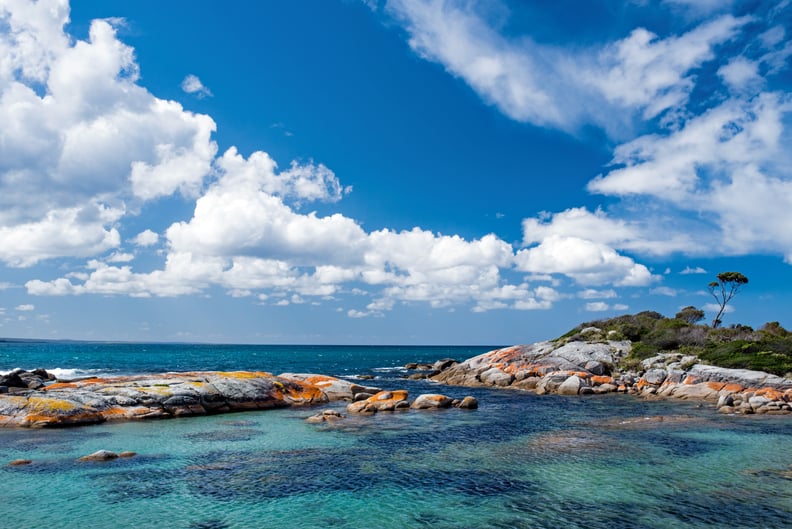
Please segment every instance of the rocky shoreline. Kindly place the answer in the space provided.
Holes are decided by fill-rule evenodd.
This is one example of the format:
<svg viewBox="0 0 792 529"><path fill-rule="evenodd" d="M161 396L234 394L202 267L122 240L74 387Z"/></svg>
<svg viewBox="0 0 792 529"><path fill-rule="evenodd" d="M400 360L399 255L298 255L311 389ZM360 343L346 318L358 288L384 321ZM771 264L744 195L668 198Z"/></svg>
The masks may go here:
<svg viewBox="0 0 792 529"><path fill-rule="evenodd" d="M494 387L533 391L537 394L581 395L620 392L650 398L674 398L705 401L713 404L721 413L758 414L792 414L792 379L752 370L724 368L702 364L697 357L674 353L664 353L642 361L635 369L623 369L619 367L631 351L631 343L627 341L575 341L564 343L545 341L527 345L520 345L491 351L461 362L444 359L429 365L412 364L405 367L424 370L413 374L410 378L426 378L443 384L473 387Z"/></svg>
<svg viewBox="0 0 792 529"><path fill-rule="evenodd" d="M326 375L286 373L277 376L266 372L190 372L60 381L41 369L28 372L19 370L0 377L0 427L52 427L85 425L113 421L177 417L322 404L348 400L347 413L370 414L380 411L449 408L475 409L479 404L473 396L455 400L437 393L421 395L411 402L405 389L386 391ZM560 342L547 341L498 349L461 361L443 359L430 364L412 364L404 366L415 371L406 378L431 380L445 385L504 388L531 391L537 394L581 395L620 392L647 398L680 398L710 403L722 413L755 414L792 414L792 379L757 371L724 368L702 364L697 357L666 352L624 368L632 343L628 341L601 340ZM313 422L333 421L344 417L334 410L327 410L309 418Z"/></svg>
<svg viewBox="0 0 792 529"><path fill-rule="evenodd" d="M338 401L349 401L347 412L364 414L405 409L427 409L453 407L473 409L478 403L471 397L458 401L436 394L421 395L411 402L405 389L388 392L376 387L363 386L353 382L325 375L285 373L277 376L264 372L189 372L58 381L43 369L30 372L18 370L0 378L0 427L61 427L87 425L113 421L169 418L288 407L318 405ZM318 414L321 421L341 418L340 414L323 412Z"/></svg>

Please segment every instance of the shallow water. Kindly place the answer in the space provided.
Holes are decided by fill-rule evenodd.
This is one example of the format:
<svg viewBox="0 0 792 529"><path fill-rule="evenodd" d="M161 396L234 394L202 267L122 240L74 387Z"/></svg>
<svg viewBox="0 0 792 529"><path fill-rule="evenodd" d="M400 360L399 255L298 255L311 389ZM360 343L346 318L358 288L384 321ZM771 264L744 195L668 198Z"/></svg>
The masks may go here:
<svg viewBox="0 0 792 529"><path fill-rule="evenodd" d="M349 418L333 425L314 425L303 420L318 409L288 409L170 420L113 424L61 430L0 430L0 464L19 458L33 459L31 466L0 466L0 500L5 506L4 527L46 526L68 528L144 527L223 528L283 526L309 528L542 528L792 528L792 421L787 417L728 417L686 402L651 402L621 395L582 397L537 396L516 391L442 387L426 382L397 379L403 360L430 360L437 351L406 348L400 352L371 350L345 361L316 358L325 368L335 362L341 369L297 369L335 374L376 373L379 378L371 383L388 388L405 387L414 395L438 390L453 397L473 394L481 401L479 410L410 411ZM136 457L99 463L80 463L75 459L100 449L138 452ZM639 419L664 415L665 421ZM330 406L343 411L343 403Z"/></svg>

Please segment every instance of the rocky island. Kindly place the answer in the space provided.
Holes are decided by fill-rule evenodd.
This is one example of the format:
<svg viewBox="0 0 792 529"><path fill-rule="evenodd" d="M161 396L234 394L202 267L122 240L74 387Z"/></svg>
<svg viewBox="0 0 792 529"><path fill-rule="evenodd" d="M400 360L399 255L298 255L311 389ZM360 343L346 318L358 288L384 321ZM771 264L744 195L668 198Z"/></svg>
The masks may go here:
<svg viewBox="0 0 792 529"><path fill-rule="evenodd" d="M668 397L699 400L714 404L721 413L749 413L786 414L792 413L792 378L754 369L710 365L705 358L719 357L726 363L751 366L756 363L781 372L789 369L790 356L788 352L789 333L777 324L768 324L757 333L746 327L714 330L675 318L666 318L653 311L580 325L557 340L497 349L458 363L445 359L430 366L426 378L445 384L468 386L489 386L533 391L538 394L582 395L621 392L651 398ZM739 354L726 357L724 352L736 350Z"/></svg>

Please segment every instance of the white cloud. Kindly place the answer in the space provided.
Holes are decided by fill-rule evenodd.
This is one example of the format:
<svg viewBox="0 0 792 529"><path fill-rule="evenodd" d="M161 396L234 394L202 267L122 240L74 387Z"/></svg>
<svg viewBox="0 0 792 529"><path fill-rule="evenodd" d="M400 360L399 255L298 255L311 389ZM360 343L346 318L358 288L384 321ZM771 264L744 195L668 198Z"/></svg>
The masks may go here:
<svg viewBox="0 0 792 529"><path fill-rule="evenodd" d="M568 209L557 213L543 213L534 218L523 219L523 244L527 246L532 244L539 243L550 236L575 237L625 250L648 254L662 255L695 247L696 243L688 234L670 232L664 228L665 224L678 223L676 219L657 217L647 212L640 219L628 220L611 217L600 208L591 213L586 207Z"/></svg>
<svg viewBox="0 0 792 529"><path fill-rule="evenodd" d="M33 311L35 310L35 306L31 304L21 304L23 305L18 305L15 309L16 311L25 312Z"/></svg>
<svg viewBox="0 0 792 529"><path fill-rule="evenodd" d="M604 302L590 302L585 304L585 310L591 312L602 312L610 310L610 305Z"/></svg>
<svg viewBox="0 0 792 529"><path fill-rule="evenodd" d="M109 256L105 261L112 263L129 262L134 260L134 255L130 253L120 252L115 252Z"/></svg>
<svg viewBox="0 0 792 529"><path fill-rule="evenodd" d="M616 311L625 311L629 309L629 306L625 304L615 304L611 307Z"/></svg>
<svg viewBox="0 0 792 529"><path fill-rule="evenodd" d="M714 58L713 47L733 37L741 26L748 22L748 18L736 19L728 14L701 25L682 36L660 39L654 34L642 28L635 29L628 37L609 46L600 54L597 67L587 75L587 81L600 89L606 99L627 108L641 108L645 119L653 118L662 112L685 103L694 85L694 80L688 74L692 69Z"/></svg>
<svg viewBox="0 0 792 529"><path fill-rule="evenodd" d="M93 204L87 204L83 207L50 210L39 220L11 225L0 225L0 258L10 266L19 267L31 266L42 260L67 255L82 257L87 257L101 253L119 245L120 236L117 230L108 226L121 216L122 212Z"/></svg>
<svg viewBox="0 0 792 529"><path fill-rule="evenodd" d="M792 102L788 94L764 93L750 100L729 99L699 116L693 117L680 129L665 135L650 135L641 137L617 148L614 163L622 166L590 182L589 189L594 192L628 198L639 196L676 208L681 216L685 213L704 219L699 225L698 250L693 246L686 252L724 255L757 252L782 253L789 261L792 255L792 229L783 220L792 206L792 174L789 169L792 158L784 146L792 136L787 128Z"/></svg>
<svg viewBox="0 0 792 529"><path fill-rule="evenodd" d="M762 78L759 73L759 64L743 57L736 57L718 70L718 74L731 89L738 92L750 87L749 85L762 82Z"/></svg>
<svg viewBox="0 0 792 529"><path fill-rule="evenodd" d="M204 85L198 77L192 74L188 74L183 80L181 84L182 90L187 93L196 95L199 98L210 97L213 95L209 88Z"/></svg>
<svg viewBox="0 0 792 529"><path fill-rule="evenodd" d="M604 290L588 289L577 292L577 296L582 299L608 299L617 297L616 291L612 289Z"/></svg>
<svg viewBox="0 0 792 529"><path fill-rule="evenodd" d="M525 248L518 251L492 233L472 240L422 229L366 231L359 222L340 213L322 214L302 209L313 202L338 203L349 191L324 164L293 162L282 172L268 154L259 150L245 157L232 146L219 157L212 136L216 126L210 117L187 112L176 102L158 99L140 85L133 50L118 40L111 21L93 22L89 41L72 41L62 31L69 10L54 9L28 16L30 29L0 34L0 90L0 256L4 262L24 267L60 255L90 258L85 268L51 280L34 279L25 284L32 295L80 295L177 296L203 293L213 288L281 306L322 301L344 294L365 294L365 310L348 310L349 317L378 316L402 303L425 303L436 308L467 304L473 311L548 309L565 296L558 289L564 275L583 286L602 286L595 298L593 289L583 290L582 299L608 299L617 295L609 286L645 286L656 280L647 267L621 252L656 253L691 247L693 242L678 233L662 234L649 215L642 221L624 220L601 210L575 209L523 221ZM690 71L711 58L712 48L735 33L742 22L726 16L676 37L656 38L641 30L606 47L572 52L523 40L501 38L470 6L459 2L413 2L405 0L391 3L389 10L406 21L414 49L464 79L486 99L515 119L572 131L589 122L613 128L639 114L654 115L684 102L690 91ZM162 245L166 263L159 269L139 273L129 262L133 254L121 250L118 226L145 203L178 192L196 204L192 215L161 232L143 231L130 240L137 246ZM647 89L632 94L618 90L619 83L639 79ZM203 83L187 76L185 90L201 95ZM0 7L0 29L17 23ZM22 31L43 34L28 47ZM639 159L615 159L625 167Z"/></svg>
<svg viewBox="0 0 792 529"><path fill-rule="evenodd" d="M147 229L135 236L132 241L135 245L143 247L153 246L159 242L159 235L151 230Z"/></svg>
<svg viewBox="0 0 792 529"><path fill-rule="evenodd" d="M463 79L485 100L513 119L574 132L585 123L594 123L616 132L629 124L632 112L650 118L686 102L694 84L690 71L713 58L713 48L733 37L748 18L739 19L726 15L705 23L682 35L662 39L642 28L635 29L629 36L601 47L585 49L540 44L523 35L518 38L508 38L500 34L489 24L480 4L450 0L391 0L387 5L388 12L403 23L410 35L409 44L422 58L440 63L452 74Z"/></svg>
<svg viewBox="0 0 792 529"><path fill-rule="evenodd" d="M707 272L704 268L700 267L692 267L688 266L679 273L683 275L696 274L706 274Z"/></svg>
<svg viewBox="0 0 792 529"><path fill-rule="evenodd" d="M650 292L652 294L661 295L671 297L677 296L678 292L677 290L666 286L661 286L651 289Z"/></svg>
<svg viewBox="0 0 792 529"><path fill-rule="evenodd" d="M618 286L643 286L649 284L656 279L644 265L636 263L633 259L619 254L609 246L597 242L575 237L565 237L558 235L549 235L536 247L518 251L516 258L518 270L537 273L564 274L582 285L597 285L612 284Z"/></svg>
<svg viewBox="0 0 792 529"><path fill-rule="evenodd" d="M88 41L73 40L62 31L70 15L67 1L43 0L36 3L7 1L0 8L0 137L0 248L0 259L13 266L30 266L46 258L94 256L120 244L116 222L129 211L125 203L165 196L177 191L194 196L209 172L216 148L210 137L216 125L209 117L185 112L179 104L154 97L137 83L139 76L133 50L117 40L114 26L119 20L96 20L91 24Z"/></svg>
<svg viewBox="0 0 792 529"><path fill-rule="evenodd" d="M720 305L713 303L709 303L704 305L704 310L708 312L717 314L717 312L721 309ZM731 305L727 305L724 309L724 314L733 313L736 309Z"/></svg>

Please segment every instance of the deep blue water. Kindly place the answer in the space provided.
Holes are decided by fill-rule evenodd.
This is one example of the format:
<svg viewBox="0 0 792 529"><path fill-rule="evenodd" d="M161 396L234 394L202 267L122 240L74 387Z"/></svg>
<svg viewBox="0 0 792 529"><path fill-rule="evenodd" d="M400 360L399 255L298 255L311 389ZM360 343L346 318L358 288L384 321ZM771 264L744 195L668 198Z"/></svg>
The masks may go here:
<svg viewBox="0 0 792 529"><path fill-rule="evenodd" d="M115 528L252 528L276 526L310 528L624 528L792 528L792 417L725 417L695 403L643 400L621 395L581 397L538 396L525 392L451 387L402 379L404 363L450 357L464 359L489 348L425 347L251 346L52 343L4 343L0 345L0 370L42 367L70 373L129 373L208 369L317 372L340 376L375 375L367 384L408 389L413 397L423 392L441 392L453 397L473 395L481 401L479 410L410 411L348 418L332 426L308 424L303 420L318 409L288 409L55 430L0 430L0 502L6 506L2 527ZM76 458L99 449L137 451L138 457L104 463L77 463ZM20 457L34 460L34 464L11 468L4 464ZM343 402L329 406L344 412ZM664 421L641 419L663 415Z"/></svg>

